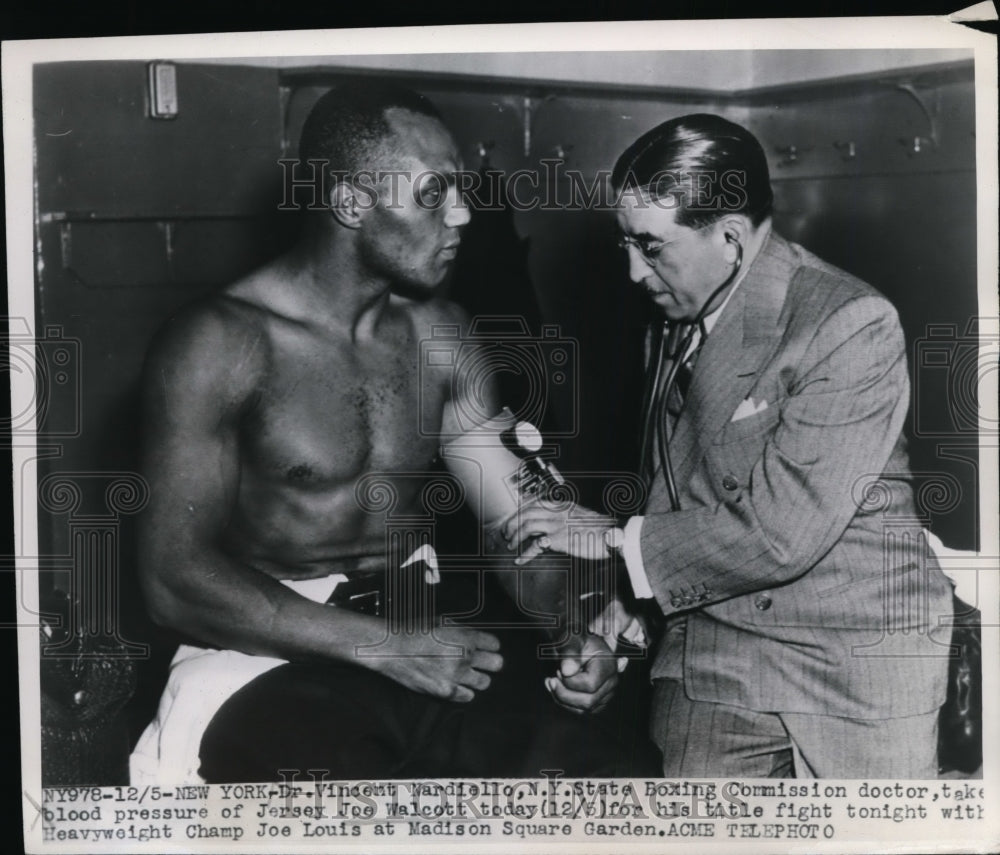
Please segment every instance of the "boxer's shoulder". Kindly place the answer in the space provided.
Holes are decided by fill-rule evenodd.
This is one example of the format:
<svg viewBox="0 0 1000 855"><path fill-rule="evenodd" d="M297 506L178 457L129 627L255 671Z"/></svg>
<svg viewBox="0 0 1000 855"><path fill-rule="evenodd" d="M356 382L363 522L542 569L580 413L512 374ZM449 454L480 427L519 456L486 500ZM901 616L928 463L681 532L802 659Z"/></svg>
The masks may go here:
<svg viewBox="0 0 1000 855"><path fill-rule="evenodd" d="M270 345L265 322L260 309L224 294L188 305L173 316L158 332L147 354L145 369L146 382L172 388L176 392L186 389L188 395L215 396L218 403L235 402L246 398L257 386L268 365Z"/></svg>

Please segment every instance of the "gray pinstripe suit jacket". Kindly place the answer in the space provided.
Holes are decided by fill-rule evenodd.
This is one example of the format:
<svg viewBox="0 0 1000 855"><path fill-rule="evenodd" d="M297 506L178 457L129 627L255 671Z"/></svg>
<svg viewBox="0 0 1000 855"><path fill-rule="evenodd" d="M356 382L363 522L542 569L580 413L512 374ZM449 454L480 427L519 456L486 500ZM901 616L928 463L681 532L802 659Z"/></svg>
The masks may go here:
<svg viewBox="0 0 1000 855"><path fill-rule="evenodd" d="M882 719L932 711L944 701L948 638L927 631L951 611L951 589L921 537L909 477L909 462L901 433L910 395L903 337L893 306L871 287L772 233L724 310L704 346L670 446L682 509L672 513L661 470L652 485L641 537L642 558L656 599L666 615L687 613L685 633L670 633L654 659L653 677L682 674L689 697L759 710ZM737 410L754 414L733 420Z"/></svg>

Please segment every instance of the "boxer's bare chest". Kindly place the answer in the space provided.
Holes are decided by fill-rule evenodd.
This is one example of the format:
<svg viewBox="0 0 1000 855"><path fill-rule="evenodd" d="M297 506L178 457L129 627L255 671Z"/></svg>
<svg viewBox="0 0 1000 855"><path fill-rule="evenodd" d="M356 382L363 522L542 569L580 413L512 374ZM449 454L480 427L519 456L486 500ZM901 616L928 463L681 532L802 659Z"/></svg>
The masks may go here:
<svg viewBox="0 0 1000 855"><path fill-rule="evenodd" d="M439 420L446 392L441 382L427 382L418 363L419 341L408 323L396 322L375 339L363 342L294 325L275 325L269 332L267 369L244 418L241 439L245 461L258 476L273 483L319 492L347 487L366 472L425 470L435 453L439 439L431 432L421 435L420 427Z"/></svg>

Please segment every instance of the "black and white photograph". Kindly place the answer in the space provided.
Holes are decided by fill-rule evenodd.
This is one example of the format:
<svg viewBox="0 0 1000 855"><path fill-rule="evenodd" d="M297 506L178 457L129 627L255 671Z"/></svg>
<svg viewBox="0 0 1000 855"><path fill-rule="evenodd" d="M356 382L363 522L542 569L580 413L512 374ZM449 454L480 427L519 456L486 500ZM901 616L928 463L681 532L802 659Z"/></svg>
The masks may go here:
<svg viewBox="0 0 1000 855"><path fill-rule="evenodd" d="M9 304L4 352L10 377L24 838L27 852L416 851L984 851L997 845L998 577L997 40L951 20L913 19L603 23L51 40L4 43L3 91Z"/></svg>

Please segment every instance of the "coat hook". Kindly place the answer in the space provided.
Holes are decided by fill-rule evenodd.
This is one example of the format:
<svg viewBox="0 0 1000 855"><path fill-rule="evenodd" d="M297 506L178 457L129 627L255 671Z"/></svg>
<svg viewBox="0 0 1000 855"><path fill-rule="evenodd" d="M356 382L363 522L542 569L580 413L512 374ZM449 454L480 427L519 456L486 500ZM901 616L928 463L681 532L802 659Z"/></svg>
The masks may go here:
<svg viewBox="0 0 1000 855"><path fill-rule="evenodd" d="M532 135L532 112L534 108L534 102L530 96L524 96L522 117L523 121L523 151L526 158L530 156Z"/></svg>
<svg viewBox="0 0 1000 855"><path fill-rule="evenodd" d="M929 146L934 144L934 139L920 136L915 136L911 138L899 138L897 142L906 147L908 156L912 158L921 154Z"/></svg>
<svg viewBox="0 0 1000 855"><path fill-rule="evenodd" d="M855 141L851 140L852 141L842 142L834 141L833 146L841 152L842 160L848 161L856 159L857 154Z"/></svg>
<svg viewBox="0 0 1000 855"><path fill-rule="evenodd" d="M927 136L914 136L912 140L900 141L905 145L912 145L910 152L911 156L919 154L924 147L938 145L938 125L936 120L937 102L933 110L911 82L905 81L899 83L895 86L896 90L910 96L920 107L927 121L929 130Z"/></svg>
<svg viewBox="0 0 1000 855"><path fill-rule="evenodd" d="M169 221L159 221L157 225L164 238L164 245L165 253L168 269L172 267L174 258L175 244L175 236L176 222L167 220Z"/></svg>
<svg viewBox="0 0 1000 855"><path fill-rule="evenodd" d="M66 269L72 266L72 244L71 223L68 221L61 221L59 225L61 260L63 268Z"/></svg>
<svg viewBox="0 0 1000 855"><path fill-rule="evenodd" d="M532 147L535 115L537 111L542 105L556 99L556 95L535 95L530 93L518 97L515 103L520 111L522 126L523 153L526 158L530 156Z"/></svg>
<svg viewBox="0 0 1000 855"><path fill-rule="evenodd" d="M573 150L574 146L572 144L568 145L557 144L553 149L554 152L557 159L561 161L566 161L568 158L568 153Z"/></svg>
<svg viewBox="0 0 1000 855"><path fill-rule="evenodd" d="M476 152L482 163L482 166L489 166L489 154L495 147L495 141L489 140L491 141L476 141L475 146Z"/></svg>
<svg viewBox="0 0 1000 855"><path fill-rule="evenodd" d="M812 147L803 147L793 144L775 148L777 152L786 156L777 164L780 166L785 166L797 163L801 154L812 150Z"/></svg>

